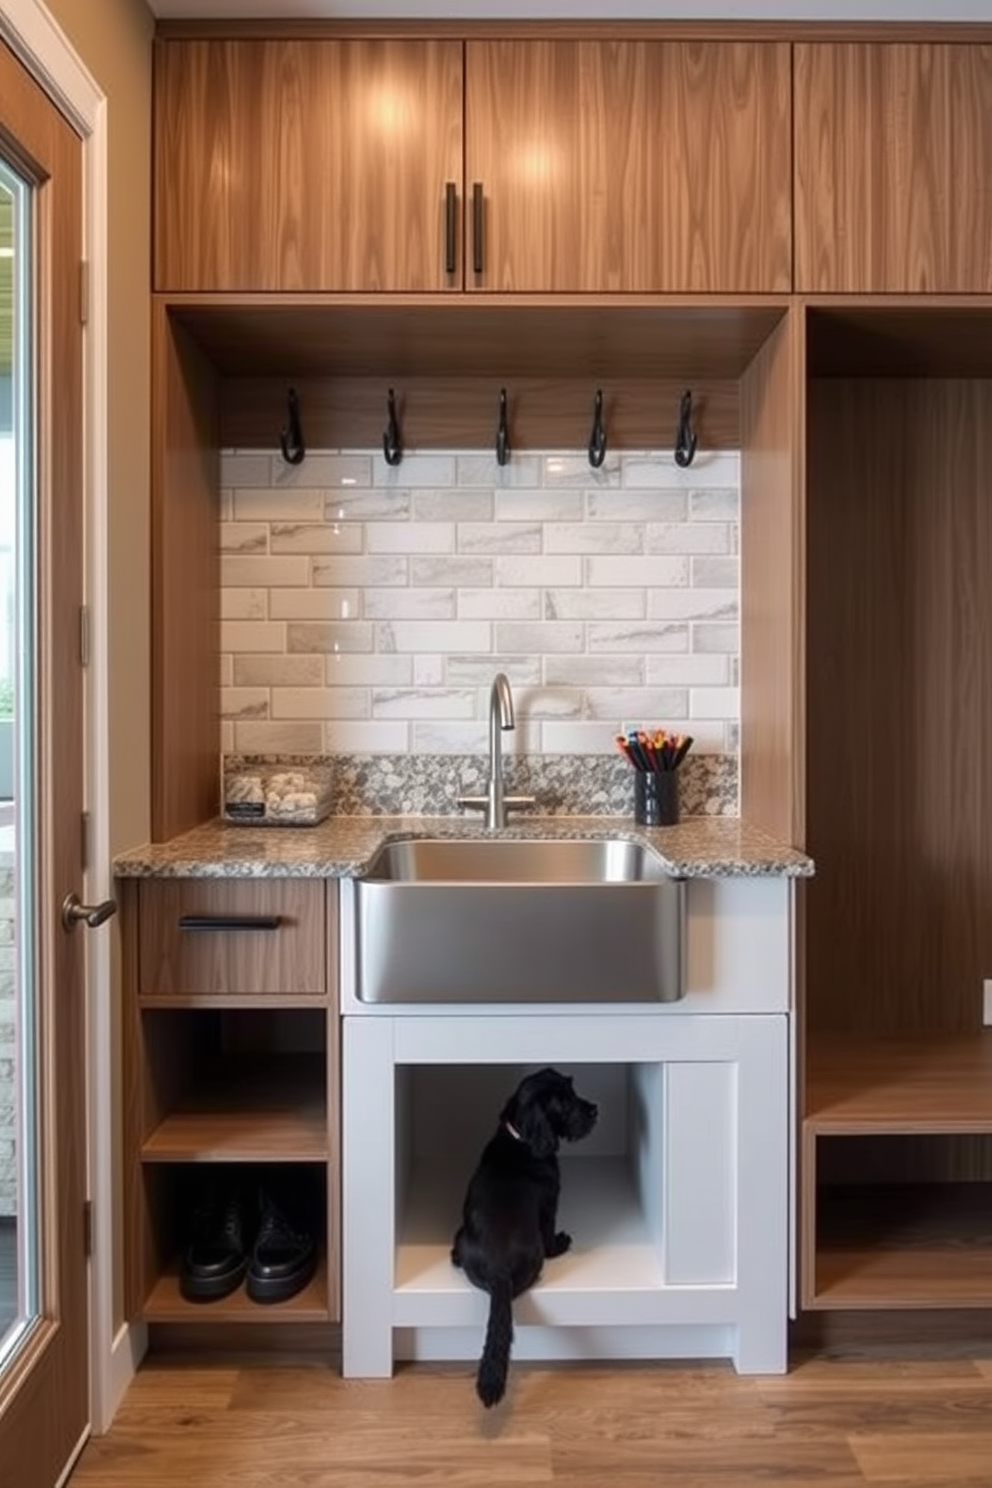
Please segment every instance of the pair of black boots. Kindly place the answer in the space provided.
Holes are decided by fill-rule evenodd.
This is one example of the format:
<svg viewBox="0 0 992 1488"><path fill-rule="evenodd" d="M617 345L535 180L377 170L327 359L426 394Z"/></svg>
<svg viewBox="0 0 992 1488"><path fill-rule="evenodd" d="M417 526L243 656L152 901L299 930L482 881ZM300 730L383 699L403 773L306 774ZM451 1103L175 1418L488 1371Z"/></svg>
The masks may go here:
<svg viewBox="0 0 992 1488"><path fill-rule="evenodd" d="M194 1199L190 1224L180 1263L180 1290L185 1299L197 1302L216 1301L233 1293L243 1282L249 1299L262 1304L286 1301L305 1287L315 1274L318 1258L316 1227L307 1216L315 1207L308 1183L275 1182L265 1174L217 1171L201 1182Z"/></svg>

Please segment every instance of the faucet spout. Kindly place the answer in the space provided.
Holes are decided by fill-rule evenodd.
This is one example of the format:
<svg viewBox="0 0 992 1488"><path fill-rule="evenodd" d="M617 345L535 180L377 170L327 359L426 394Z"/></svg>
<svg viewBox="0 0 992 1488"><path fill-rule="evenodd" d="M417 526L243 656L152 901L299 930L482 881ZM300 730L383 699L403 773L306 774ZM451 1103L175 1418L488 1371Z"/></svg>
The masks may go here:
<svg viewBox="0 0 992 1488"><path fill-rule="evenodd" d="M504 673L498 672L493 680L489 703L489 779L485 796L460 798L459 805L484 809L486 829L496 830L507 826L507 810L533 806L533 797L506 796L504 790L502 746L502 732L514 730L515 724L514 706L509 681Z"/></svg>

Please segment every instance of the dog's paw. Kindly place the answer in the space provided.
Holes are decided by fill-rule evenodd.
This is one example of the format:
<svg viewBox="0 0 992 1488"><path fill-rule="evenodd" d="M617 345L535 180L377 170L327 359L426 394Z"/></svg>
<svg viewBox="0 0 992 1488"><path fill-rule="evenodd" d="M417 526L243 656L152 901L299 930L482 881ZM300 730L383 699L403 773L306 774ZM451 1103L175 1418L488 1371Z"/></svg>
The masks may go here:
<svg viewBox="0 0 992 1488"><path fill-rule="evenodd" d="M553 1240L546 1253L548 1258L552 1258L562 1255L570 1248L572 1241L571 1235L566 1232L560 1231L555 1234Z"/></svg>

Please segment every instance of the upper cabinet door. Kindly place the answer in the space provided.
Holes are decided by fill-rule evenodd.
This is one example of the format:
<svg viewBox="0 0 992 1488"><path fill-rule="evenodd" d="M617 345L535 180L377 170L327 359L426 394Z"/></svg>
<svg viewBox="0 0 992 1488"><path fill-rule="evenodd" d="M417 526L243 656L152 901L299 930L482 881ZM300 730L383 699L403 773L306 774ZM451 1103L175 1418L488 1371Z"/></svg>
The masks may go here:
<svg viewBox="0 0 992 1488"><path fill-rule="evenodd" d="M879 43L810 44L795 47L795 217L797 290L813 292L989 293L992 283L992 47L975 45Z"/></svg>
<svg viewBox="0 0 992 1488"><path fill-rule="evenodd" d="M791 52L788 44L714 42L523 40L466 43L465 285L468 289L503 292L773 292L791 289Z"/></svg>
<svg viewBox="0 0 992 1488"><path fill-rule="evenodd" d="M165 41L156 47L155 104L155 288L168 291L433 291L462 287L460 253L450 273L448 253L460 247L457 234L462 168L463 47L460 41L396 40L240 40Z"/></svg>

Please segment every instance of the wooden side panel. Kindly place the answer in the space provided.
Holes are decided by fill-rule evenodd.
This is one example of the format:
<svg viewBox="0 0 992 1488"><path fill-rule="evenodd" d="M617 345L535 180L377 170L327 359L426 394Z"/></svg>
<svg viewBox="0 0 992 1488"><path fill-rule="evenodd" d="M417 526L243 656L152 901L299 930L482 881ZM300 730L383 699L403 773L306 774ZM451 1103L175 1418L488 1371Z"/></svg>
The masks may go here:
<svg viewBox="0 0 992 1488"><path fill-rule="evenodd" d="M804 842L804 707L803 678L804 616L804 498L801 456L803 416L802 311L794 310L774 331L741 380L741 813L797 847Z"/></svg>
<svg viewBox="0 0 992 1488"><path fill-rule="evenodd" d="M450 180L460 190L462 163L462 45L458 41L398 40L241 40L159 42L155 56L155 284L158 289L249 290L440 290L461 285L461 262L456 258L456 275L445 270L445 186Z"/></svg>
<svg viewBox="0 0 992 1488"><path fill-rule="evenodd" d="M180 326L172 324L162 304L153 304L152 344L151 519L152 549L152 729L151 834L154 841L163 841L217 814L219 807L220 738L219 731L219 470L215 374Z"/></svg>
<svg viewBox="0 0 992 1488"><path fill-rule="evenodd" d="M796 286L800 291L944 293L992 291L992 197L986 187L992 173L992 46L919 43L816 43L795 45L795 206Z"/></svg>
<svg viewBox="0 0 992 1488"><path fill-rule="evenodd" d="M992 968L992 749L992 632L988 597L992 589L992 518L987 495L992 472L992 381L814 380L809 384L808 845L818 871L808 897L807 1005L811 1028L910 1034L929 1030L974 1031L981 1025L982 982Z"/></svg>
<svg viewBox="0 0 992 1488"><path fill-rule="evenodd" d="M791 286L790 48L785 43L536 40L476 41L466 44L466 287L486 291L784 291ZM474 183L481 183L484 195L482 273L473 273L474 240L470 208Z"/></svg>

